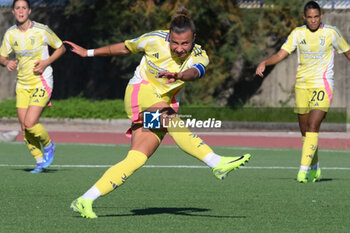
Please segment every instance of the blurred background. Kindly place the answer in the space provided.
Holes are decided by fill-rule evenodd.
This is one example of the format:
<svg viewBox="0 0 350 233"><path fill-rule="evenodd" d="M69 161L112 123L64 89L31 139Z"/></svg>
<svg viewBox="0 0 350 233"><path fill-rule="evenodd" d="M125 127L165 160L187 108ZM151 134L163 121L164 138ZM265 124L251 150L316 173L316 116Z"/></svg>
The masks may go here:
<svg viewBox="0 0 350 233"><path fill-rule="evenodd" d="M298 59L294 53L278 65L267 70L264 79L255 76L255 69L259 62L279 50L292 29L303 24L303 6L307 1L297 0L251 1L215 0L137 0L132 1L120 0L32 0L32 10L31 19L47 25L63 40L69 40L87 48L95 48L137 37L146 32L161 29L167 29L172 16L177 8L182 4L189 10L197 28L196 43L200 44L207 52L211 62L202 81L189 83L186 88L183 103L238 108L243 106L256 107L289 107L294 105L294 96L293 92ZM53 100L60 100L78 96L94 100L123 99L125 87L132 75L143 54L115 57L81 58L67 51L65 55L53 64L54 72L54 85ZM350 1L319 1L324 13L323 22L338 27L348 42L350 41ZM335 61L335 93L333 107L350 109L349 93L350 85L348 78L350 66L344 55L337 55ZM0 100L14 98L16 74L8 72L4 67L0 67ZM1 41L7 29L15 23L11 10L12 1L0 0L0 31Z"/></svg>

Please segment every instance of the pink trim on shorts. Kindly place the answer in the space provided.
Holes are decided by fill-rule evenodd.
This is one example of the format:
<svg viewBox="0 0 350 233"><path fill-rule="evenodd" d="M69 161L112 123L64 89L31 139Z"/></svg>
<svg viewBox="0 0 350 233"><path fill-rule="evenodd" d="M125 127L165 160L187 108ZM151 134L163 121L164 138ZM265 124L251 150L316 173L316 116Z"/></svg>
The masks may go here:
<svg viewBox="0 0 350 233"><path fill-rule="evenodd" d="M138 97L140 89L141 84L148 84L150 83L142 79L141 83L131 85L133 86L133 90L131 94L131 106L132 114L131 121L135 123L141 123L139 120L139 115L140 113L139 108ZM126 132L125 135L129 138L131 138L132 132L131 126Z"/></svg>
<svg viewBox="0 0 350 233"><path fill-rule="evenodd" d="M141 84L148 84L150 83L142 79L142 82L137 84L133 84L133 90L131 96L131 104L132 114L131 121L136 123L140 123L138 122L137 122L139 118L139 112L140 114L139 108L138 97L140 89Z"/></svg>
<svg viewBox="0 0 350 233"><path fill-rule="evenodd" d="M328 67L327 67L323 75L323 80L325 87L326 92L328 96L330 103L331 105L332 101L332 91L328 81L326 77L326 72L327 74Z"/></svg>
<svg viewBox="0 0 350 233"><path fill-rule="evenodd" d="M172 100L171 101L172 108L173 108L175 112L178 112L179 106L178 101L177 103L175 96L176 98L176 96L179 92L181 89L180 89L178 90L177 90L173 96Z"/></svg>
<svg viewBox="0 0 350 233"><path fill-rule="evenodd" d="M52 90L48 85L46 81L42 75L40 75L41 81L44 87L45 87L47 92L49 96L49 101L47 105L49 107L53 106L52 105L50 99L51 99L52 91Z"/></svg>

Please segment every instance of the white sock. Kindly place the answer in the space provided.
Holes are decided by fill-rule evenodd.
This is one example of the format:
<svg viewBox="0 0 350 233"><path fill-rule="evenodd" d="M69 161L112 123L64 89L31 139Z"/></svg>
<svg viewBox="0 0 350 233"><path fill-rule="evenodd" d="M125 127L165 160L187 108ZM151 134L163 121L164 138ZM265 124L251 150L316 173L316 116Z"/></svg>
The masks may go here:
<svg viewBox="0 0 350 233"><path fill-rule="evenodd" d="M86 192L86 193L82 195L82 199L87 199L95 201L95 200L101 196L101 194L97 187L93 186Z"/></svg>
<svg viewBox="0 0 350 233"><path fill-rule="evenodd" d="M212 152L208 154L204 157L203 162L207 164L206 165L210 167L211 168L212 168L218 165L221 159L221 156L218 155Z"/></svg>
<svg viewBox="0 0 350 233"><path fill-rule="evenodd" d="M311 165L311 169L315 170L319 169L319 163L318 161L315 165Z"/></svg>
<svg viewBox="0 0 350 233"><path fill-rule="evenodd" d="M39 163L43 163L44 161L44 160L43 156L40 157L35 159L37 164Z"/></svg>
<svg viewBox="0 0 350 233"><path fill-rule="evenodd" d="M309 168L309 166L300 166L300 167L299 171L303 171L308 172Z"/></svg>

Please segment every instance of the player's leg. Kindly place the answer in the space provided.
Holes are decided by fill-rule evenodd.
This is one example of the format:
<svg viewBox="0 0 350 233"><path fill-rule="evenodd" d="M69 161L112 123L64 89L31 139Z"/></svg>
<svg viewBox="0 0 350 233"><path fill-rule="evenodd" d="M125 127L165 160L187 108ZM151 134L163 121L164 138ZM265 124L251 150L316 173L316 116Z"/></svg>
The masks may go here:
<svg viewBox="0 0 350 233"><path fill-rule="evenodd" d="M242 156L234 157L223 157L214 153L212 149L197 135L193 133L186 127L181 127L179 123L181 120L176 114L174 110L170 107L168 103L164 102L159 102L148 109L150 110L159 109L162 114L162 118L161 122L167 125L167 130L169 134L174 140L179 147L185 152L191 155L207 164L212 169L215 176L219 179L224 179L230 171L234 170L245 164L249 160L251 156L248 154ZM169 121L173 121L170 125Z"/></svg>
<svg viewBox="0 0 350 233"><path fill-rule="evenodd" d="M319 131L322 121L325 117L327 113L321 110L315 109L310 112L308 123L308 129L305 138L305 143L304 141L305 148L305 150L303 145L302 163L303 161L305 165L309 165L311 169L310 170L308 177L308 181L310 182L314 182L321 179L321 170L319 166L318 157L318 137Z"/></svg>
<svg viewBox="0 0 350 233"><path fill-rule="evenodd" d="M301 183L306 183L307 181L308 173L310 164L308 162L306 158L304 155L307 150L305 149L307 148L305 143L306 135L308 128L308 123L310 112L310 99L311 93L309 89L307 89L295 88L295 96L296 96L294 112L298 114L298 118L299 126L302 137L303 146L301 158L301 162L298 174L297 175L297 181Z"/></svg>
<svg viewBox="0 0 350 233"><path fill-rule="evenodd" d="M79 212L83 217L90 218L96 218L97 216L92 209L92 204L96 199L109 193L125 183L128 178L138 169L144 165L147 160L159 146L161 139L156 134L149 130L143 129L141 125L134 125L132 129L132 137L131 148L124 160L121 161L108 169L98 181L82 196L72 202L71 207L74 211Z"/></svg>
<svg viewBox="0 0 350 233"><path fill-rule="evenodd" d="M44 126L39 123L39 119L45 107L50 100L50 96L47 92L46 88L42 87L43 88L38 88L34 89L31 96L29 105L26 116L25 115L24 125L26 129L29 133L33 134L35 138L37 138L44 147L44 159L45 161L43 167L46 168L50 166L53 161L54 157L55 145L50 138L48 133Z"/></svg>
<svg viewBox="0 0 350 233"><path fill-rule="evenodd" d="M306 137L305 137L307 129L307 124L309 116L309 113L305 113L307 114L298 114L298 117L299 127L302 137L302 142L304 146L305 140ZM306 183L307 181L307 175L309 168L309 166L305 166L303 165L303 161L301 161L301 164L299 170L297 177L297 181L302 183ZM303 156L301 159L302 160Z"/></svg>
<svg viewBox="0 0 350 233"><path fill-rule="evenodd" d="M24 140L28 148L30 153L33 157L35 160L37 164L35 168L30 172L33 173L38 173L42 172L44 168L43 167L44 159L43 154L41 150L41 146L39 141L38 139L34 137L34 135L25 130L24 123L24 121L27 110L26 108L17 108L17 113L19 121L21 125L22 131L24 138Z"/></svg>
<svg viewBox="0 0 350 233"><path fill-rule="evenodd" d="M296 112L300 114L298 116L300 129L303 137L303 145L300 170L297 177L297 181L301 183L305 183L309 181L314 181L320 178L321 175L318 160L318 134L320 127L322 121L326 115L327 112L330 105L331 96L329 96L324 88L310 89L297 89L297 87L295 91L296 95ZM308 173L310 167L312 168L309 174Z"/></svg>
<svg viewBox="0 0 350 233"><path fill-rule="evenodd" d="M24 124L28 109L30 101L32 94L31 90L16 88L16 100L17 114L18 118L24 138L24 142L25 141L30 153L34 158L36 161L37 165L34 170L30 171L33 173L37 173L43 171L43 167L42 166L44 162L44 158L41 150L41 146L39 140L32 134L25 130L25 124Z"/></svg>
<svg viewBox="0 0 350 233"><path fill-rule="evenodd" d="M309 114L298 114L298 117L299 125L302 137L302 141L303 145L305 141L305 136L307 128L307 124L309 116ZM314 157L311 163L311 168L317 164L318 164L318 147L315 152Z"/></svg>
<svg viewBox="0 0 350 233"><path fill-rule="evenodd" d="M142 111L142 107L148 104L152 104L159 101L160 97L152 93L149 96L149 92L154 91L152 87L146 83L140 83L133 85L128 85L125 94L124 102L125 106L125 110L129 118L134 122L139 122L139 123L133 125L131 129L131 147L125 159L108 169L100 179L86 192L80 197L72 202L71 207L73 210L79 212L83 217L90 218L95 218L98 216L93 212L92 207L93 201L103 195L105 195L121 185L139 168L143 165L146 161L154 152L158 147L164 134L157 134L147 129L142 128L139 117Z"/></svg>

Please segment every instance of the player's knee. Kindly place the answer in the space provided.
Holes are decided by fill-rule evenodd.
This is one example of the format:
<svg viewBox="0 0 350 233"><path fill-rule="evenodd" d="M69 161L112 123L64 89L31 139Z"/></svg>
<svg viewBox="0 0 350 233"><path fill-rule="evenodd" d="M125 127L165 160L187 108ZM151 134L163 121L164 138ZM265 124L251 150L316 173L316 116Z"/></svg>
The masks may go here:
<svg viewBox="0 0 350 233"><path fill-rule="evenodd" d="M25 129L29 129L33 128L36 124L37 123L29 120L25 120L24 124L23 124Z"/></svg>
<svg viewBox="0 0 350 233"><path fill-rule="evenodd" d="M307 132L319 132L320 126L321 125L315 124L311 124L307 126L309 127L308 128Z"/></svg>

